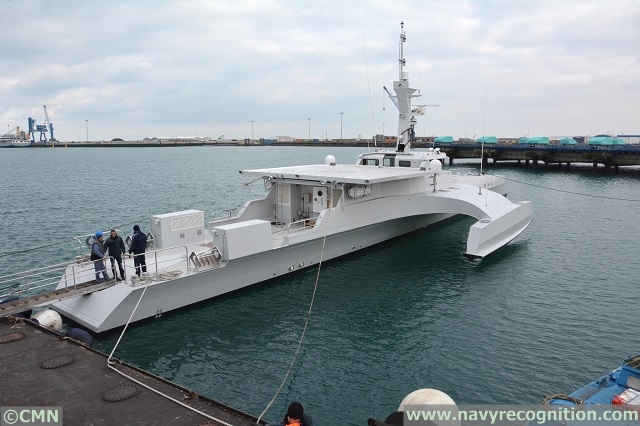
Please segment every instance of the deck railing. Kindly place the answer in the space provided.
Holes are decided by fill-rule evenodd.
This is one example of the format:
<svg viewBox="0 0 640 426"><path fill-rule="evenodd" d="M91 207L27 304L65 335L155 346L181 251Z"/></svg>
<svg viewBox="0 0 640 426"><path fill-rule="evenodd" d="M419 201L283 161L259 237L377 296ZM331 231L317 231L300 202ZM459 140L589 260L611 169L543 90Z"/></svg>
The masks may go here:
<svg viewBox="0 0 640 426"><path fill-rule="evenodd" d="M177 246L155 250L153 251L131 256L134 260L134 265L127 265L123 261L123 265L125 268L125 274L128 276L132 276L136 273L135 260L136 257L145 256L147 274L149 269L150 268L154 268L156 277L159 273L160 269L172 266L180 265L184 262L186 266L187 273L191 272L191 268L189 263L188 250L187 246L181 245L183 246ZM181 255L158 261L158 253L172 251L181 251L184 250L184 259Z"/></svg>
<svg viewBox="0 0 640 426"><path fill-rule="evenodd" d="M74 262L60 263L0 277L0 301L14 297L29 299L33 296L44 292L54 290L59 284L63 284L61 288L77 290L77 285L94 281L95 277L94 262L87 257L78 257ZM155 276L158 276L161 270L172 266L179 265L181 269L186 267L187 274L191 271L188 258L188 246L176 246L169 248L156 250L145 253L147 263L146 268L155 270ZM114 259L109 257L104 260L104 268L110 276L110 281L116 279L113 275L111 263ZM158 254L172 250L180 253L165 259L158 259ZM133 276L136 268L123 262L127 276ZM118 268L117 261L114 267Z"/></svg>
<svg viewBox="0 0 640 426"><path fill-rule="evenodd" d="M37 294L55 289L60 283L64 283L64 289L71 288L77 289L77 285L85 282L92 281L95 277L95 272L93 262L80 260L72 263L60 263L9 275L0 277L0 300L6 299L12 297L25 298L28 300L33 296ZM109 269L105 261L105 270Z"/></svg>

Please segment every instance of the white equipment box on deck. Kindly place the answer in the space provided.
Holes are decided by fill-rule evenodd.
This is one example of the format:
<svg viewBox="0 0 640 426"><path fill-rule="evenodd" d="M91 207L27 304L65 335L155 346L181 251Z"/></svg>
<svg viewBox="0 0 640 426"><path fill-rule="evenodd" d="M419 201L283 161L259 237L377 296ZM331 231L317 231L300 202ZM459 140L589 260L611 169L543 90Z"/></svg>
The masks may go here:
<svg viewBox="0 0 640 426"><path fill-rule="evenodd" d="M271 224L267 221L255 219L216 227L212 229L213 239L213 244L221 251L223 260L226 261L262 252L273 249L273 245L271 231Z"/></svg>
<svg viewBox="0 0 640 426"><path fill-rule="evenodd" d="M184 211L176 212L151 216L151 233L154 235L155 249L166 248L200 242L204 240L204 212L197 210L188 210Z"/></svg>

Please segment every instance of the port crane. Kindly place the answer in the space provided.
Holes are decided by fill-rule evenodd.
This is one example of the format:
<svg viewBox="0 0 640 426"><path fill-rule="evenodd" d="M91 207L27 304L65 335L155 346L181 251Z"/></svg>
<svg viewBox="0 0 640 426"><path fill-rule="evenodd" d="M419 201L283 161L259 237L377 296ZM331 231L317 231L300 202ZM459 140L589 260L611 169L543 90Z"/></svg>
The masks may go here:
<svg viewBox="0 0 640 426"><path fill-rule="evenodd" d="M35 144L35 135L38 131L40 133L39 142L47 143L47 136L46 134L48 130L50 136L49 141L56 141L54 134L54 129L52 124L49 119L46 107L46 105L43 106L45 119L45 124L41 125L36 124L36 120L30 117L28 119L29 134L31 135L31 139Z"/></svg>

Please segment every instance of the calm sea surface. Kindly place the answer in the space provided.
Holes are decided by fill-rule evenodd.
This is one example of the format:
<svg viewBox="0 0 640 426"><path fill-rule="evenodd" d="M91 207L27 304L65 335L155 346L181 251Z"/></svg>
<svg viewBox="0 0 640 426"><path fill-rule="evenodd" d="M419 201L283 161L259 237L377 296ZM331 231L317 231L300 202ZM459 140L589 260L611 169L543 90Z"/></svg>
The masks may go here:
<svg viewBox="0 0 640 426"><path fill-rule="evenodd" d="M292 400L300 400L319 425L365 425L367 417L385 418L409 392L421 388L437 388L449 394L458 404L537 403L547 394L569 392L617 366L625 356L640 352L638 330L639 280L640 174L634 171L608 175L592 173L589 168L546 171L490 166L488 173L499 173L510 179L509 199L534 202L534 220L524 234L498 253L480 262L468 262L463 255L468 229L475 221L468 218L369 249L323 265L309 328L294 370L273 407L264 416L269 421L280 417ZM147 216L185 208L203 209L207 214L265 194L260 181L247 190L238 169L319 163L330 153L341 163L354 163L361 148L215 147L167 148L57 148L49 149L0 149L0 275L72 259L74 244L47 245L115 226L129 234L134 221L148 231ZM118 357L193 390L257 416L263 411L283 379L298 343L318 270L313 269L133 326L127 332L116 353ZM118 335L101 336L96 348L110 352ZM40 249L17 254L5 255L35 247Z"/></svg>

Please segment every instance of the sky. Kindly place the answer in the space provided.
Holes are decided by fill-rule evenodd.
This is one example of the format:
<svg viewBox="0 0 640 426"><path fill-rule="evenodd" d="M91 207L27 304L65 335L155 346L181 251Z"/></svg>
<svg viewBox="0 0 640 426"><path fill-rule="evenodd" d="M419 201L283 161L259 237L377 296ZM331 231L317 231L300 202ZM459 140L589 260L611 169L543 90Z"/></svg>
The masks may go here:
<svg viewBox="0 0 640 426"><path fill-rule="evenodd" d="M269 138L279 136L320 139L370 138L375 134L397 135L397 110L384 91L398 79L399 22L404 21L406 72L423 97L413 99L414 105L430 105L415 127L417 136L502 137L613 134L640 134L640 0L488 0L484 1L430 0L218 0L214 1L168 0L0 0L0 133L19 126L26 131L29 117L44 125L44 104L59 141L135 140L151 137Z"/></svg>

